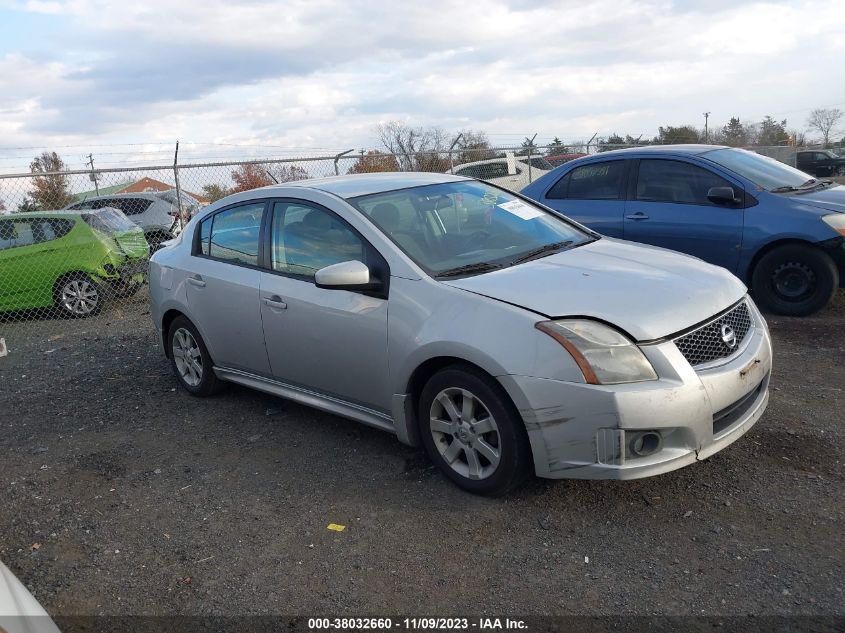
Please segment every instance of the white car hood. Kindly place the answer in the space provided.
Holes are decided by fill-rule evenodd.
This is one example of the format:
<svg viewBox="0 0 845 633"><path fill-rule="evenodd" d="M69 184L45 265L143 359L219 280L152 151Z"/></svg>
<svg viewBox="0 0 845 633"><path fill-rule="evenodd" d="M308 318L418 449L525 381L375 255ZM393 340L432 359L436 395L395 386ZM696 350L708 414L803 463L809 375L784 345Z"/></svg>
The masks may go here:
<svg viewBox="0 0 845 633"><path fill-rule="evenodd" d="M608 238L603 238L592 243L519 265L471 277L443 282L451 286L520 306L549 317L582 316L603 320L620 328L639 342L668 336L705 320L739 301L748 292L742 282L725 269L708 264L696 258L664 249Z"/></svg>
<svg viewBox="0 0 845 633"><path fill-rule="evenodd" d="M58 629L45 611L36 600L7 567L0 563L0 629L10 633L59 633Z"/></svg>

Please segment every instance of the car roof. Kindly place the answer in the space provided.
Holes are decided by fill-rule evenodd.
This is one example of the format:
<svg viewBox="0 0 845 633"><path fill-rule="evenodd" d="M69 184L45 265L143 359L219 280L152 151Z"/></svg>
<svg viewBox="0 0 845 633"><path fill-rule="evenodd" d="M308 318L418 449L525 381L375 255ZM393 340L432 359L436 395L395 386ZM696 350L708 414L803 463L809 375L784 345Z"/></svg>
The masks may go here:
<svg viewBox="0 0 845 633"><path fill-rule="evenodd" d="M695 155L719 149L729 149L729 146L702 144L675 144L673 145L647 145L618 149L591 155L590 159L599 156L603 157L615 155L637 153L641 152L646 153L690 154Z"/></svg>
<svg viewBox="0 0 845 633"><path fill-rule="evenodd" d="M345 199L408 188L448 182L465 181L470 179L459 176L426 172L378 172L376 173L347 175L296 181L262 187L261 191L271 197L277 189L282 196L290 187L299 187L319 190L333 194Z"/></svg>
<svg viewBox="0 0 845 633"><path fill-rule="evenodd" d="M160 198L160 194L164 193L166 192L152 191L146 191L148 192L126 193L104 194L103 195L86 197L71 204L77 204L82 202L86 202L104 199L149 197Z"/></svg>
<svg viewBox="0 0 845 633"><path fill-rule="evenodd" d="M52 210L50 211L41 211L4 214L0 215L0 220L31 219L45 218L67 216L76 217L80 216L80 210ZM85 213L91 213L99 210L85 210Z"/></svg>
<svg viewBox="0 0 845 633"><path fill-rule="evenodd" d="M453 169L457 169L466 167L492 164L504 162L509 159L506 157L497 157L495 158L489 159L465 163L454 165ZM529 155L514 155L514 160L525 163L529 159ZM545 156L538 154L532 154L530 158L532 159L541 158L545 159Z"/></svg>

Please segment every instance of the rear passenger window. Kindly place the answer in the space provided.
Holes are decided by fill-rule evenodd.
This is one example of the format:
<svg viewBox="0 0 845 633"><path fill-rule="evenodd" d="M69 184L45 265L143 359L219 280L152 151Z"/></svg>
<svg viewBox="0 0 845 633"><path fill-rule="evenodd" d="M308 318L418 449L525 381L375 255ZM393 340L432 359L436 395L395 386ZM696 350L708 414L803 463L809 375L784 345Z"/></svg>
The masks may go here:
<svg viewBox="0 0 845 633"><path fill-rule="evenodd" d="M209 255L209 238L210 238L213 216L210 217L202 221L200 225L200 253L203 255Z"/></svg>
<svg viewBox="0 0 845 633"><path fill-rule="evenodd" d="M708 190L713 187L733 187L731 183L706 169L682 161L668 160L644 159L639 164L636 196L637 200L686 204L713 205L707 198Z"/></svg>
<svg viewBox="0 0 845 633"><path fill-rule="evenodd" d="M220 212L213 216L209 240L208 255L213 258L254 266L258 266L259 239L264 203L251 203Z"/></svg>
<svg viewBox="0 0 845 633"><path fill-rule="evenodd" d="M549 199L561 199L565 198L574 199L614 200L619 198L624 170L624 161L618 160L582 165L569 172L555 184L545 197Z"/></svg>

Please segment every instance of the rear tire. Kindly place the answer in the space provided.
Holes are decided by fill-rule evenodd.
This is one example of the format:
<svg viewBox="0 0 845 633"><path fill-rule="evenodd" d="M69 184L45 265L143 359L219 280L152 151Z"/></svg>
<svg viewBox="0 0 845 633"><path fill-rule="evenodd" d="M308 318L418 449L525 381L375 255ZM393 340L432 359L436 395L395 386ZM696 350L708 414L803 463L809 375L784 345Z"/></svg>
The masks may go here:
<svg viewBox="0 0 845 633"><path fill-rule="evenodd" d="M800 244L790 244L778 247L767 253L760 259L752 273L751 285L754 297L760 306L773 313L788 316L806 316L816 313L829 303L839 286L839 271L833 259L823 251L810 245Z"/></svg>
<svg viewBox="0 0 845 633"><path fill-rule="evenodd" d="M196 327L185 316L178 316L172 322L169 328L167 337L168 351L172 369L180 385L190 394L199 397L205 397L213 395L221 389L222 384L214 372L212 359Z"/></svg>
<svg viewBox="0 0 845 633"><path fill-rule="evenodd" d="M469 366L454 365L440 371L429 379L420 395L417 413L422 441L429 456L443 473L458 486L471 493L489 496L502 495L523 483L532 471L531 451L525 427L515 408L498 383L484 373Z"/></svg>

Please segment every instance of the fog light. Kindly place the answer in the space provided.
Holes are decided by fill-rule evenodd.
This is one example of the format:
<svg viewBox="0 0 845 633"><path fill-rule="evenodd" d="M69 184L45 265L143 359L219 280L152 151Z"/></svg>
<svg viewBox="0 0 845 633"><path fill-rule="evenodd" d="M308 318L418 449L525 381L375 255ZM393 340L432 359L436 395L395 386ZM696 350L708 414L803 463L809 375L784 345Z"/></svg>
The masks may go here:
<svg viewBox="0 0 845 633"><path fill-rule="evenodd" d="M662 447L663 440L661 433L654 431L650 431L636 434L633 438L630 444L631 452L638 456L643 457L651 455L659 451Z"/></svg>

